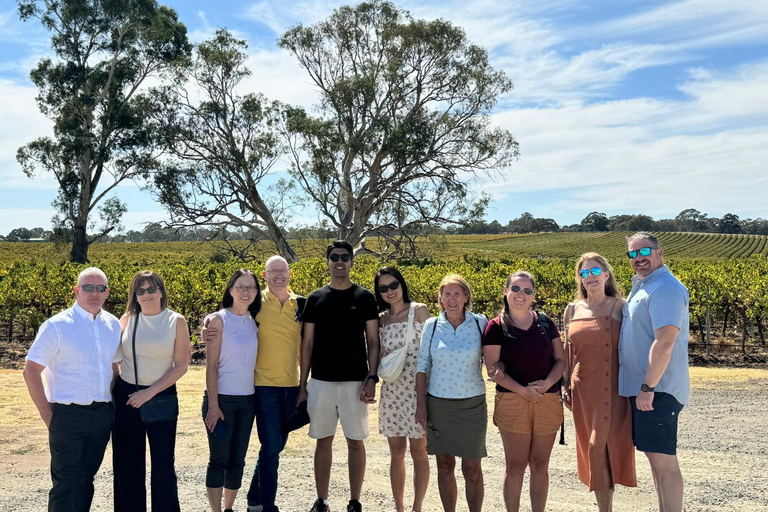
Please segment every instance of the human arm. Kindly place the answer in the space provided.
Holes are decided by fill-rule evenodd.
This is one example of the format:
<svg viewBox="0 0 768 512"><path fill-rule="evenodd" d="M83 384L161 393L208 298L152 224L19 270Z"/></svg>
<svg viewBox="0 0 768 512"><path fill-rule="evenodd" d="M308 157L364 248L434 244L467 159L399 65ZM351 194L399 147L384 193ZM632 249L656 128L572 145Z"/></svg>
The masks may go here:
<svg viewBox="0 0 768 512"><path fill-rule="evenodd" d="M676 338L681 329L674 325L667 325L654 330L654 340L650 348L649 363L643 383L650 387L655 387L661 379L669 363ZM636 401L637 409L643 411L649 411L653 410L653 406L654 392L646 392L639 390Z"/></svg>
<svg viewBox="0 0 768 512"><path fill-rule="evenodd" d="M376 383L369 377L376 374L378 368L380 347L378 327L379 323L378 319L372 319L366 321L365 327L368 359L369 374L365 381L361 391L360 400L368 404L375 404L375 389Z"/></svg>
<svg viewBox="0 0 768 512"><path fill-rule="evenodd" d="M528 386L523 386L501 369L501 374L494 377L494 381L500 386L508 390L518 394L530 401L535 402L539 401L544 396L543 392L539 392L537 388ZM482 348L486 366L489 370L489 375L491 368L498 367L495 365L500 364L501 345L486 345Z"/></svg>
<svg viewBox="0 0 768 512"><path fill-rule="evenodd" d="M573 347L570 341L569 330L569 325L572 318L574 306L573 303L569 303L564 314L563 323L565 334L565 344L564 348L565 358L565 369L563 375L562 395L563 403L569 410L572 410L571 381L571 377L574 365L574 352Z"/></svg>
<svg viewBox="0 0 768 512"><path fill-rule="evenodd" d="M300 379L299 392L297 398L297 404L307 400L307 382L311 365L311 359L313 350L314 342L315 324L304 321L304 333L302 339L300 353Z"/></svg>
<svg viewBox="0 0 768 512"><path fill-rule="evenodd" d="M159 379L147 388L130 394L127 404L133 407L138 408L150 400L159 393L174 384L187 372L189 363L190 351L190 339L186 320L180 314L176 322L172 367Z"/></svg>
<svg viewBox="0 0 768 512"><path fill-rule="evenodd" d="M416 422L424 429L426 429L427 412L426 401L427 378L427 374L423 372L418 372L416 375L416 390L417 404L415 418Z"/></svg>
<svg viewBox="0 0 768 512"><path fill-rule="evenodd" d="M216 332L206 343L206 387L208 398L208 411L204 420L207 428L212 432L216 426L217 422L225 419L218 402L218 378L219 374L218 369L222 341L223 323L222 318L217 315L209 319L208 328Z"/></svg>
<svg viewBox="0 0 768 512"><path fill-rule="evenodd" d="M532 382L528 384L528 387L533 387L543 394L553 386L558 383L564 374L566 365L564 347L561 339L559 336L551 340L554 353L553 358L554 360L553 365L549 373L545 379Z"/></svg>
<svg viewBox="0 0 768 512"><path fill-rule="evenodd" d="M23 376L31 398L46 426L49 428L52 416L52 410L50 404L47 399L42 378L42 373L45 367L40 364L27 359L23 372Z"/></svg>

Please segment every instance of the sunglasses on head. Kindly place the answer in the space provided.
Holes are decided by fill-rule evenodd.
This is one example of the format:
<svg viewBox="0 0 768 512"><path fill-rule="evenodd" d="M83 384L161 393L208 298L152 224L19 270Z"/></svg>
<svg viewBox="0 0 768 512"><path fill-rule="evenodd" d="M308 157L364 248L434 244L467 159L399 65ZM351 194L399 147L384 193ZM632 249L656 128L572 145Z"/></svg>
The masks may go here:
<svg viewBox="0 0 768 512"><path fill-rule="evenodd" d="M142 296L145 294L153 294L157 292L158 288L158 287L153 285L146 288L137 288L136 291L136 295L138 296Z"/></svg>
<svg viewBox="0 0 768 512"><path fill-rule="evenodd" d="M383 294L387 292L389 290L394 290L398 289L400 285L399 281L395 280L388 285L380 285L376 287L376 289L379 293Z"/></svg>
<svg viewBox="0 0 768 512"><path fill-rule="evenodd" d="M83 284L84 285L79 285L79 287L82 291L87 292L91 292L95 290L100 293L103 293L107 291L108 287L105 285Z"/></svg>
<svg viewBox="0 0 768 512"><path fill-rule="evenodd" d="M644 257L648 257L654 249L658 249L658 247L645 247L638 250L631 250L626 253L631 260L637 258L638 254Z"/></svg>
<svg viewBox="0 0 768 512"><path fill-rule="evenodd" d="M533 294L534 290L530 288L521 288L521 287L517 285L513 285L508 288L511 292L516 293L522 290L525 294L529 296Z"/></svg>
<svg viewBox="0 0 768 512"><path fill-rule="evenodd" d="M341 254L333 253L329 255L329 260L333 262L337 262L340 260L345 263L350 261L353 257L349 254Z"/></svg>
<svg viewBox="0 0 768 512"><path fill-rule="evenodd" d="M599 267L596 266L589 269L583 269L578 272L582 279L585 279L589 277L590 273L594 276L598 276L602 274L603 270Z"/></svg>

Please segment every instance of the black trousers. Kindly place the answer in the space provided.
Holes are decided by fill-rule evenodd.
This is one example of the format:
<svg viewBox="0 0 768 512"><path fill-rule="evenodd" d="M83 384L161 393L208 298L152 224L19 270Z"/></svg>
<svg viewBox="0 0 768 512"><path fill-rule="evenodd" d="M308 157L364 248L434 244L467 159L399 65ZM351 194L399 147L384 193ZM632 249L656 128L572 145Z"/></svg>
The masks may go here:
<svg viewBox="0 0 768 512"><path fill-rule="evenodd" d="M142 421L139 409L127 405L128 395L135 392L135 387L118 378L113 391L115 407L115 417L112 441L113 451L114 485L114 496L115 512L147 512L147 506L145 480L146 470L146 440L149 440L151 463L151 511L156 512L180 512L177 481L174 465L177 420L147 424ZM165 390L160 394L176 394L175 385Z"/></svg>
<svg viewBox="0 0 768 512"><path fill-rule="evenodd" d="M53 485L49 495L48 512L86 512L90 510L94 492L94 478L102 462L112 426L113 406L108 402L95 402L89 405L66 405L51 403L53 413L49 429L49 443L51 455L51 474Z"/></svg>
<svg viewBox="0 0 768 512"><path fill-rule="evenodd" d="M210 456L206 476L206 487L213 488L223 487L233 490L240 489L244 470L246 454L249 444L256 411L254 395L237 396L218 394L219 407L224 416L224 424L227 430L226 435L216 438L205 426L208 436ZM209 405L207 392L203 398L202 410L203 420L207 414Z"/></svg>

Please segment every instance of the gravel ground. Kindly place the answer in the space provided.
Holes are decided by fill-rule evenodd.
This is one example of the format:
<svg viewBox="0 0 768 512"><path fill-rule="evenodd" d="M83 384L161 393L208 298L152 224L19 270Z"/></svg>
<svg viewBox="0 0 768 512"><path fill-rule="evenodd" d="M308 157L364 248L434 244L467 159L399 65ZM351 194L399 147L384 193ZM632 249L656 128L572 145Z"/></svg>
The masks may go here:
<svg viewBox="0 0 768 512"><path fill-rule="evenodd" d="M768 371L763 371L757 379L716 384L706 382L693 388L691 403L681 414L679 456L685 483L685 511L768 511L768 416L763 410ZM4 419L0 421L0 468L3 484L0 488L0 511L44 512L50 483L47 433L28 404L18 401L9 404L4 400L0 408ZM182 408L177 447L177 463L182 509L186 512L207 510L204 485L207 448L198 411L190 405ZM281 488L277 502L283 512L308 511L315 497L312 470L313 444L303 429L292 435L281 463ZM550 468L551 481L548 510L562 512L597 510L592 497L576 477L576 460L570 416L566 413L566 446L555 445ZM367 440L368 466L362 499L365 510L393 510L388 477L388 453L386 440L375 433ZM495 428L489 423L488 447L489 457L484 460L485 511L503 511L502 486L504 459L500 438ZM615 511L655 511L656 500L647 460L638 453L638 488L618 488L615 499ZM330 504L334 511L345 511L348 490L344 441L338 434L332 475ZM96 494L92 510L111 511L111 453L109 449L96 481ZM431 481L424 512L441 511L433 461ZM181 405L194 403L199 391L191 385L198 382L191 378L188 387L180 386L180 393L190 398ZM252 472L258 443L254 432L245 475ZM238 499L235 510L245 512L244 492ZM371 432L377 432L375 406L371 411ZM525 490L522 510L530 510ZM467 511L466 505L460 498L458 511ZM459 477L460 497L464 491Z"/></svg>

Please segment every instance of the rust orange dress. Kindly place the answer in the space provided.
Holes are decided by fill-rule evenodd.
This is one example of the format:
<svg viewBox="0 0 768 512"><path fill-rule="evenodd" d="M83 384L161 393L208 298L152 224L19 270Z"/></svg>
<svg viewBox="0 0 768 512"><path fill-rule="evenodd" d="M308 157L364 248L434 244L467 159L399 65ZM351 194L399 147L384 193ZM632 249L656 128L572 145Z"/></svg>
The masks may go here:
<svg viewBox="0 0 768 512"><path fill-rule="evenodd" d="M632 439L631 405L628 399L618 395L618 346L621 322L611 317L603 316L571 319L568 328L567 356L571 370L571 385L572 405L577 451L578 477L591 491L608 489L603 475L610 471L611 483L633 487L637 486L635 468L635 450Z"/></svg>

